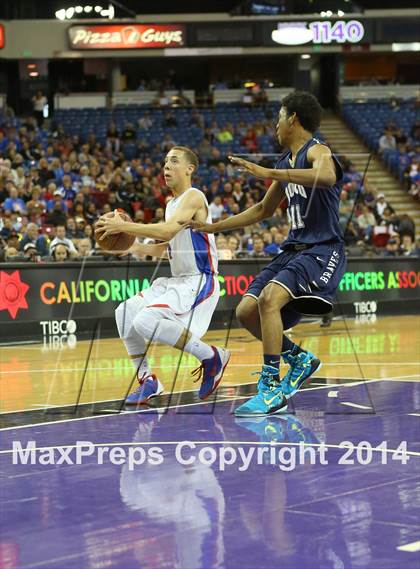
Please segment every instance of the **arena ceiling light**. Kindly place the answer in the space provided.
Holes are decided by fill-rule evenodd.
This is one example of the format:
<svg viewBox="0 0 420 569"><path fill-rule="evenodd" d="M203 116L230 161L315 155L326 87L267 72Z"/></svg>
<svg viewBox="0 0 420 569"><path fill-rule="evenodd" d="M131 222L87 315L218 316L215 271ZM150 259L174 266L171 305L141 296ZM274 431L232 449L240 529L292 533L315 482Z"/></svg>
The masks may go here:
<svg viewBox="0 0 420 569"><path fill-rule="evenodd" d="M420 51L420 42L410 42L408 43L392 43L392 51L396 52L403 51Z"/></svg>
<svg viewBox="0 0 420 569"><path fill-rule="evenodd" d="M94 16L95 18L100 17L111 19L113 19L115 15L115 10L113 4L109 3L107 8L99 4L94 6L89 4L85 6L78 5L60 9L55 12L55 17L62 21L80 17L87 16L91 17ZM122 6L118 4L120 7Z"/></svg>
<svg viewBox="0 0 420 569"><path fill-rule="evenodd" d="M273 41L282 45L300 45L311 42L313 39L313 34L312 30L308 28L305 22L288 24L286 23L278 24L277 30L273 30L271 36Z"/></svg>

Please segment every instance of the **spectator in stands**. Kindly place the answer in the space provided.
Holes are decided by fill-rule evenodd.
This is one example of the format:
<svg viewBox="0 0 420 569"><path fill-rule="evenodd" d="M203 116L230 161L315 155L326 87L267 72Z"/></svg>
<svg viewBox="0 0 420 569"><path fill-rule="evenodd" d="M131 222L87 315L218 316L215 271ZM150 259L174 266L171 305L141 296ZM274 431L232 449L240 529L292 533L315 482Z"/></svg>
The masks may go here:
<svg viewBox="0 0 420 569"><path fill-rule="evenodd" d="M256 152L257 148L257 141L256 136L254 130L250 127L249 127L245 135L242 139L241 142L242 146L246 146L245 147L249 153L253 153Z"/></svg>
<svg viewBox="0 0 420 569"><path fill-rule="evenodd" d="M252 239L252 249L249 251L248 256L252 258L256 258L267 257L268 255L264 250L265 245L262 237L261 234L253 234Z"/></svg>
<svg viewBox="0 0 420 569"><path fill-rule="evenodd" d="M66 227L63 223L62 225L57 225L55 233L55 237L53 239L50 244L50 253L51 255L53 250L59 245L64 245L67 250L71 256L76 257L78 253L72 240L66 237Z"/></svg>
<svg viewBox="0 0 420 569"><path fill-rule="evenodd" d="M163 153L167 153L172 147L176 145L175 141L172 138L170 134L166 134L164 137L164 139L161 144L161 149Z"/></svg>
<svg viewBox="0 0 420 569"><path fill-rule="evenodd" d="M162 207L158 207L155 211L155 214L152 220L152 223L156 223L163 222L165 221L165 217L164 210Z"/></svg>
<svg viewBox="0 0 420 569"><path fill-rule="evenodd" d="M238 204L240 211L243 211L246 201L246 196L244 192L242 191L242 187L240 182L235 182L233 185L233 189L232 196L236 203Z"/></svg>
<svg viewBox="0 0 420 569"><path fill-rule="evenodd" d="M389 234L397 233L398 228L399 220L396 214L389 207L385 209L380 222L380 225L386 227Z"/></svg>
<svg viewBox="0 0 420 569"><path fill-rule="evenodd" d="M229 235L227 238L227 248L229 248L231 252L231 257L232 259L236 259L238 254L240 250L240 240L234 235Z"/></svg>
<svg viewBox="0 0 420 569"><path fill-rule="evenodd" d="M361 240L361 236L359 232L358 226L354 220L349 220L345 227L344 238L345 243L350 246L358 244Z"/></svg>
<svg viewBox="0 0 420 569"><path fill-rule="evenodd" d="M136 137L136 132L134 127L132 123L128 122L126 122L124 128L122 132L121 139L123 143L127 143L135 141Z"/></svg>
<svg viewBox="0 0 420 569"><path fill-rule="evenodd" d="M75 220L72 216L67 219L66 228L66 232L65 236L69 239L71 240L75 240L84 238L84 233L82 230L78 228Z"/></svg>
<svg viewBox="0 0 420 569"><path fill-rule="evenodd" d="M40 89L32 98L33 112L36 119L39 125L41 125L43 121L43 114L44 108L47 103L47 99Z"/></svg>
<svg viewBox="0 0 420 569"><path fill-rule="evenodd" d="M34 246L40 256L46 256L48 253L48 241L45 235L39 235L39 227L34 223L28 223L26 228L26 232L23 237L19 244L19 249L24 252L26 245L30 244Z"/></svg>
<svg viewBox="0 0 420 569"><path fill-rule="evenodd" d="M37 248L33 243L29 242L24 246L22 250L24 259L30 262L40 262L41 260L41 256Z"/></svg>
<svg viewBox="0 0 420 569"><path fill-rule="evenodd" d="M407 234L412 236L414 241L415 235L415 223L413 219L407 214L403 214L399 216L397 226L397 232L401 235Z"/></svg>
<svg viewBox="0 0 420 569"><path fill-rule="evenodd" d="M205 122L204 117L201 113L200 114L196 108L193 108L190 115L190 119L189 122L190 126L195 126L201 129L202 130L204 130L205 126ZM200 156L201 158L201 153Z"/></svg>
<svg viewBox="0 0 420 569"><path fill-rule="evenodd" d="M375 206L375 211L377 216L379 220L382 220L382 217L384 212L386 208L392 209L386 200L385 197L384 193L379 193L377 197L377 200Z"/></svg>
<svg viewBox="0 0 420 569"><path fill-rule="evenodd" d="M70 259L70 253L68 248L63 244L57 244L51 251L51 256L53 261L58 262L62 262L66 261ZM74 256L76 257L77 255L77 251Z"/></svg>
<svg viewBox="0 0 420 569"><path fill-rule="evenodd" d="M92 255L94 251L92 245L92 244L89 238L83 238L78 241L77 246L78 256L83 257L87 257Z"/></svg>
<svg viewBox="0 0 420 569"><path fill-rule="evenodd" d="M400 256L401 253L400 248L400 240L398 235L393 235L388 241L385 248L384 255L384 256L389 257L395 257Z"/></svg>
<svg viewBox="0 0 420 569"><path fill-rule="evenodd" d="M401 252L403 256L418 257L420 256L420 252L415 243L412 235L410 234L404 234L406 235L402 235Z"/></svg>
<svg viewBox="0 0 420 569"><path fill-rule="evenodd" d="M220 143L225 144L229 143L233 141L233 137L231 125L226 124L215 134L216 138Z"/></svg>
<svg viewBox="0 0 420 569"><path fill-rule="evenodd" d="M379 139L379 146L378 151L381 155L384 151L389 150L395 150L396 148L396 140L392 133L389 129L385 129L384 133Z"/></svg>
<svg viewBox="0 0 420 569"><path fill-rule="evenodd" d="M204 137L200 143L198 147L198 153L202 162L206 163L208 161L211 156L212 148L212 147L208 138Z"/></svg>
<svg viewBox="0 0 420 569"><path fill-rule="evenodd" d="M9 190L9 196L2 204L5 211L10 213L14 212L18 213L22 215L26 213L26 205L24 201L20 197L17 188L12 185Z"/></svg>
<svg viewBox="0 0 420 569"><path fill-rule="evenodd" d="M151 129L153 125L153 121L152 119L149 111L146 111L144 115L138 121L138 125L139 129L141 129L147 131Z"/></svg>
<svg viewBox="0 0 420 569"><path fill-rule="evenodd" d="M19 253L18 248L7 245L5 249L4 254L4 258L5 262L8 262L21 259L23 258L23 255Z"/></svg>
<svg viewBox="0 0 420 569"><path fill-rule="evenodd" d="M354 202L349 197L347 192L343 190L341 193L340 202L339 213L339 217L340 223L343 228L345 227L348 221L353 210Z"/></svg>
<svg viewBox="0 0 420 569"><path fill-rule="evenodd" d="M224 234L219 234L216 238L216 245L219 259L222 260L228 260L232 259L232 254L231 250L228 245L227 238Z"/></svg>
<svg viewBox="0 0 420 569"><path fill-rule="evenodd" d="M284 227L288 225L288 220L287 222L286 216L283 210L282 210L279 206L272 217L266 221L266 225L269 229L272 227L281 228L279 227Z"/></svg>
<svg viewBox="0 0 420 569"><path fill-rule="evenodd" d="M58 188L57 193L59 192L64 201L73 201L77 193L77 187L73 183L71 177L68 175L64 175L62 179L62 185ZM83 166L80 171L84 169L88 170L87 166Z"/></svg>
<svg viewBox="0 0 420 569"><path fill-rule="evenodd" d="M366 205L362 205L361 208L362 213L357 217L357 222L359 229L362 233L365 240L370 241L371 239L373 228L376 224L376 219L371 209Z"/></svg>
<svg viewBox="0 0 420 569"><path fill-rule="evenodd" d="M217 195L214 199L210 205L209 208L213 223L221 218L222 214L225 210L224 205L223 205L221 196Z"/></svg>
<svg viewBox="0 0 420 569"><path fill-rule="evenodd" d="M31 193L30 200L26 203L27 211L29 218L41 216L46 210L46 204L45 200L41 198L42 191L40 186L34 186Z"/></svg>

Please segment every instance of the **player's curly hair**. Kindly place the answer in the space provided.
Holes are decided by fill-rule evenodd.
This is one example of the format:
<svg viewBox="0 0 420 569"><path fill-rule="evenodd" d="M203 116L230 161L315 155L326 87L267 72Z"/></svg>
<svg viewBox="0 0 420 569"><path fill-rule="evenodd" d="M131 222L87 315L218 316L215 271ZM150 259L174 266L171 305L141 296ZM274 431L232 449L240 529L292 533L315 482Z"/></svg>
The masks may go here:
<svg viewBox="0 0 420 569"><path fill-rule="evenodd" d="M286 109L288 117L295 113L300 123L304 129L312 133L316 132L320 125L322 113L322 108L315 96L308 92L302 91L296 91L285 96L280 105Z"/></svg>

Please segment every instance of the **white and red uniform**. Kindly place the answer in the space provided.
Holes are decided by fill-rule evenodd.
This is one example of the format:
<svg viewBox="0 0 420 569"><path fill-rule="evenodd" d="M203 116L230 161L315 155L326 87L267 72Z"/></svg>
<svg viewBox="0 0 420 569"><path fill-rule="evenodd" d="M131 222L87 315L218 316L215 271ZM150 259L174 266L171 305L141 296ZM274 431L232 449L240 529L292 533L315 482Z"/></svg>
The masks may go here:
<svg viewBox="0 0 420 569"><path fill-rule="evenodd" d="M142 304L137 300L136 305L132 307L136 311L146 307L170 308L172 313L171 317L181 322L187 329L200 338L204 335L208 328L219 298L220 290L218 279L218 263L217 252L214 235L194 231L188 227L178 232L168 245L168 253L172 277L161 277L154 280L151 287L138 295L136 299L142 299ZM191 192L199 192L207 208L206 224L212 222L206 198L202 192L195 188L190 188L181 195L170 200L167 205L164 220L169 221L176 211L181 208L186 196ZM135 304L131 298L128 302Z"/></svg>

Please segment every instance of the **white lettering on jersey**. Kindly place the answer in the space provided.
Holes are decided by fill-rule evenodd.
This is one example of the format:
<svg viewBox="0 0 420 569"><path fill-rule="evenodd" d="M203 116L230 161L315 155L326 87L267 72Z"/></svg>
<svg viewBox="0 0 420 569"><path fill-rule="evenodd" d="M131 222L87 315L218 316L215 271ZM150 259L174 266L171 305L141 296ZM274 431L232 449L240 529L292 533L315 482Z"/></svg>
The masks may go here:
<svg viewBox="0 0 420 569"><path fill-rule="evenodd" d="M297 184L293 183L289 183L286 188L285 190L289 203L290 203L291 198L295 195L300 195L304 198L307 199L307 195L304 186Z"/></svg>

